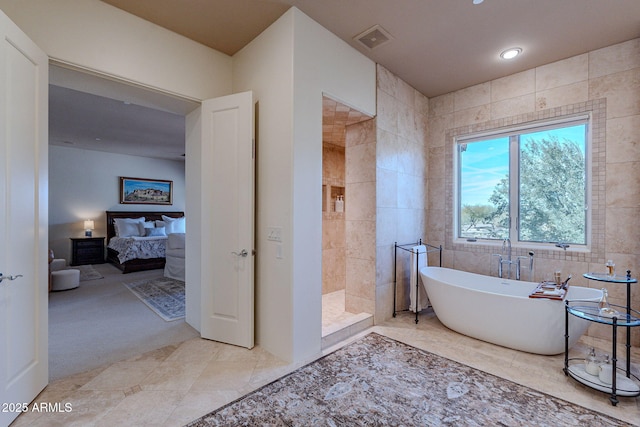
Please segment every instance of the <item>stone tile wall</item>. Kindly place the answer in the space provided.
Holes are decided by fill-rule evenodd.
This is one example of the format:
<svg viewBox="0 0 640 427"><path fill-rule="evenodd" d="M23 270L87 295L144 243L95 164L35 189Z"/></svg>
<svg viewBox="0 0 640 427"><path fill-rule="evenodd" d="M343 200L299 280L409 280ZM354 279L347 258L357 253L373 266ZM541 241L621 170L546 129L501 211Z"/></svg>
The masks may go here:
<svg viewBox="0 0 640 427"><path fill-rule="evenodd" d="M595 121L593 139L593 202L591 207L593 218L592 249L589 254L551 249L536 252L536 280L542 280L555 270L574 275L571 284L609 289L610 302L622 305L626 303L626 286L586 281L581 274L590 271L604 271L605 259L614 259L619 271L630 269L634 276L640 276L640 264L638 257L640 245L640 38L594 51L430 99L428 124L429 134L428 157L429 161L427 237L431 241L445 244L445 266L487 274L494 248L484 245L457 245L452 241L453 153L453 136L550 117L555 117L579 111L592 111ZM595 324L589 331L589 335L605 338L610 337L610 329ZM635 283L632 287L632 307L640 308L640 287ZM640 328L634 328L632 339L633 345L640 345Z"/></svg>
<svg viewBox="0 0 640 427"><path fill-rule="evenodd" d="M393 312L394 254L394 245L414 242L426 238L428 174L432 173L428 161L427 150L429 99L378 64L377 71L377 119L375 158L375 263L375 321L379 323L391 317ZM407 309L409 304L408 295L410 253L398 253L396 275L398 287L396 294L396 308L400 310ZM436 166L434 174L443 168Z"/></svg>
<svg viewBox="0 0 640 427"><path fill-rule="evenodd" d="M375 210L376 196L375 155L376 145L375 118L360 123L348 125L346 129L346 180L345 212L346 224L346 270L345 311L353 313L367 312L373 314L375 310L375 273L376 215Z"/></svg>
<svg viewBox="0 0 640 427"><path fill-rule="evenodd" d="M345 220L344 213L335 212L335 197L339 194L344 194L345 180L345 147L333 144L323 143L323 216L322 229L323 233L322 242L322 294L345 289L346 279L346 265L345 261L346 249Z"/></svg>

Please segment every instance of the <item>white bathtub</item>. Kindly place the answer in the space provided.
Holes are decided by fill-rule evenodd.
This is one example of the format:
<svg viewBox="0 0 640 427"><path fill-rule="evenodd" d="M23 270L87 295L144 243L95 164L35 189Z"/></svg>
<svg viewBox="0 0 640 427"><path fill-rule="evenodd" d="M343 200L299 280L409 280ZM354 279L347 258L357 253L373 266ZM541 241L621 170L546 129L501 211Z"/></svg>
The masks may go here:
<svg viewBox="0 0 640 427"><path fill-rule="evenodd" d="M538 283L503 279L439 267L424 267L419 272L436 316L447 327L462 334L509 348L537 354L550 355L562 353L565 348L565 301L527 297ZM601 290L582 287L570 286L566 300L600 300L602 294ZM572 316L569 323L569 346L573 345L584 333L590 324L588 321Z"/></svg>

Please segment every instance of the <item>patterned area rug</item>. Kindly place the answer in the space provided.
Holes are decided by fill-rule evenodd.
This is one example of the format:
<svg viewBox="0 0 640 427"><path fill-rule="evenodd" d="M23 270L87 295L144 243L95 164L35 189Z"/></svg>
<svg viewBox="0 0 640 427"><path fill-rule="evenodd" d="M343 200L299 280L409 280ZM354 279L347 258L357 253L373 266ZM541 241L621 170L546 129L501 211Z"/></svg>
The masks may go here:
<svg viewBox="0 0 640 427"><path fill-rule="evenodd" d="M181 281L168 278L157 278L159 279L145 280L123 284L131 291L144 303L157 314L166 321L172 321L185 317L185 283Z"/></svg>
<svg viewBox="0 0 640 427"><path fill-rule="evenodd" d="M191 423L188 427L215 426L409 426L433 426L440 425L463 426L559 426L564 425L587 426L628 426L624 422L447 359L376 334L372 333L362 339L318 360Z"/></svg>
<svg viewBox="0 0 640 427"><path fill-rule="evenodd" d="M72 267L79 270L80 270L80 281L84 281L95 280L103 278L103 275L96 270L92 265L83 265L79 266Z"/></svg>

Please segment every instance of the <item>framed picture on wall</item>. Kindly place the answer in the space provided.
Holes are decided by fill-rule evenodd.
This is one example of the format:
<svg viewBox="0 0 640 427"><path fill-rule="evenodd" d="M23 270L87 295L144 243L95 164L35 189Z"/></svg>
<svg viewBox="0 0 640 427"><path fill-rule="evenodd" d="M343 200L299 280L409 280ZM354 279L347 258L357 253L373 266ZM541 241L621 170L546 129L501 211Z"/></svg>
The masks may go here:
<svg viewBox="0 0 640 427"><path fill-rule="evenodd" d="M166 180L120 177L120 204L145 204L168 205L172 205L173 187L173 181Z"/></svg>

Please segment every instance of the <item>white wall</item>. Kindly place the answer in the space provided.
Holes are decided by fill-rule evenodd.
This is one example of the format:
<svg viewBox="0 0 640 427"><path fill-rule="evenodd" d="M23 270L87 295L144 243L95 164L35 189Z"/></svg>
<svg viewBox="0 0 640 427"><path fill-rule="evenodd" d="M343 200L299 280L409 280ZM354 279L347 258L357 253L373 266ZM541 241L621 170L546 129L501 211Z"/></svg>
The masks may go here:
<svg viewBox="0 0 640 427"><path fill-rule="evenodd" d="M327 92L331 97L370 115L375 115L375 64L294 7L234 57L233 92L253 90L259 108L258 117L257 250L257 341L262 347L286 360L303 360L320 352L321 340L322 185L322 95ZM282 259L276 258L277 243L266 240L267 227L283 226Z"/></svg>
<svg viewBox="0 0 640 427"><path fill-rule="evenodd" d="M252 89L260 107L259 122L258 205L257 247L259 251L257 270L257 341L267 350L287 360L301 360L319 352L321 328L321 179L322 93L368 114L375 115L375 64L293 7L232 60L227 56L198 44L97 0L20 0L0 0L0 8L54 59L103 74L114 76L145 86L195 99L204 99ZM283 260L275 260L275 248L266 242L266 226L283 226ZM189 192L200 194L201 186L189 186Z"/></svg>
<svg viewBox="0 0 640 427"><path fill-rule="evenodd" d="M97 0L0 0L0 8L33 40L56 62L110 78L115 78L166 93L197 100L201 100L231 94L232 58ZM76 231L63 226L54 228L50 229L55 247ZM198 304L199 296L187 291L187 311ZM199 308L186 318L189 323L199 327ZM189 188L194 195L201 194L201 185L199 180ZM187 227L197 235L200 226L193 219ZM64 250L65 245L61 243L60 250ZM139 174L126 173L134 176Z"/></svg>
<svg viewBox="0 0 640 427"><path fill-rule="evenodd" d="M252 90L258 107L256 136L257 140L256 233L256 342L270 352L285 360L292 360L293 344L291 271L292 233L291 227L292 217L291 208L292 174L292 85L293 73L292 66L293 46L292 15L287 13L233 57L234 65L233 92ZM282 244L266 240L266 229L273 226L283 227ZM282 245L283 259L276 258L277 245Z"/></svg>
<svg viewBox="0 0 640 427"><path fill-rule="evenodd" d="M229 94L231 89L231 57L183 37L98 0L0 0L0 8L52 59L111 76L115 76L144 86L199 100Z"/></svg>
<svg viewBox="0 0 640 427"><path fill-rule="evenodd" d="M70 237L84 237L83 220L94 219L95 225L94 236L106 236L106 210L114 210L185 211L185 162L107 153L68 147L49 146L49 245L54 252L57 258L65 258L70 263ZM174 186L173 205L143 205L119 204L119 176L172 180Z"/></svg>

